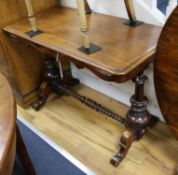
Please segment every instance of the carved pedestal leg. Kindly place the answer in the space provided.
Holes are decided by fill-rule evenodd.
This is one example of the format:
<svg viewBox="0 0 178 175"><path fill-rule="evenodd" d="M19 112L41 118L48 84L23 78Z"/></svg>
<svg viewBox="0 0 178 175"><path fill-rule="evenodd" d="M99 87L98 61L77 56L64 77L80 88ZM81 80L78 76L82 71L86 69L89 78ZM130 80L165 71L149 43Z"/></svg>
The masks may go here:
<svg viewBox="0 0 178 175"><path fill-rule="evenodd" d="M131 101L131 106L126 116L126 119L128 123L128 125L125 132L123 134L120 141L120 151L112 158L111 162L114 166L118 166L124 158L126 155L131 145L134 140L138 140L142 138L142 137L146 132L146 127L154 123L153 121L156 121L155 116L153 119L155 120L152 120L152 115L148 112L147 107L148 101L146 97L144 95L144 84L147 79L147 78L141 71L134 80L135 84L135 93L131 98L130 103Z"/></svg>
<svg viewBox="0 0 178 175"><path fill-rule="evenodd" d="M143 138L141 137L145 134L147 126L150 124L152 115L148 112L147 108L148 100L144 95L144 84L147 79L147 77L142 73L140 73L134 80L136 86L135 90L135 94L131 97L130 103L131 101L131 106L126 116L127 122L128 120L129 127L133 128L134 132L135 130L136 138L137 140Z"/></svg>
<svg viewBox="0 0 178 175"><path fill-rule="evenodd" d="M44 61L44 66L45 70L43 74L44 80L41 85L38 92L39 98L32 106L35 110L39 110L45 103L48 97L52 91L50 85L50 81L57 79L59 79L59 74L58 69L56 65L55 60L52 58L45 58Z"/></svg>
<svg viewBox="0 0 178 175"><path fill-rule="evenodd" d="M58 82L66 84L69 86L73 86L79 84L79 81L76 79L72 78L69 62L64 62L60 65L63 69L62 71L63 77L61 77L61 71L58 62L53 58L46 57L44 60L44 64L45 70L43 74L44 81L42 83L39 89L38 96L39 94L39 98L32 106L35 110L39 110L45 103L47 99L52 92L55 92L55 90L53 87L53 82Z"/></svg>
<svg viewBox="0 0 178 175"><path fill-rule="evenodd" d="M89 5L87 0L84 0L85 6L86 14L91 14L92 12L92 11Z"/></svg>

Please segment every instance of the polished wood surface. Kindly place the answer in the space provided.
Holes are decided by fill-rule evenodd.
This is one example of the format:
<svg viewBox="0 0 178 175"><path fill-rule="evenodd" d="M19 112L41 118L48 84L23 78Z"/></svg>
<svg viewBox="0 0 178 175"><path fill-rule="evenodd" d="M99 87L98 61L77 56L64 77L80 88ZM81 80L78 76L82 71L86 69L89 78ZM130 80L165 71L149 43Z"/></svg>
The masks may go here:
<svg viewBox="0 0 178 175"><path fill-rule="evenodd" d="M80 22L79 17L77 14L77 10L68 8L62 8L58 7L56 8L52 8L36 15L38 26L44 33L32 38L29 37L24 33L30 30L30 26L28 18L18 21L4 28L5 31L9 33L27 40L38 45L45 47L54 51L59 52L70 57L74 61L82 62L86 66L99 74L103 74L111 81L123 82L132 78L151 60L153 55L154 55L158 37L162 28L146 24L144 24L138 27L132 27L122 24L126 21L124 19L93 13L91 17L88 18L90 25L91 42L92 42L103 48L99 52L87 55L79 51L78 48L82 46L82 43L80 31Z"/></svg>
<svg viewBox="0 0 178 175"><path fill-rule="evenodd" d="M24 106L24 107L28 105L33 101L36 100L37 96L36 90L40 83L41 79L41 75L43 67L42 64L42 55L33 49L28 46L18 42L14 41L9 37L2 32L2 28L22 18L27 17L28 13L25 4L25 0L1 0L0 3L1 10L0 11L0 66L0 70L8 79L14 91L17 98L18 103ZM59 1L57 0L32 0L35 13L45 10L54 6L58 5Z"/></svg>
<svg viewBox="0 0 178 175"><path fill-rule="evenodd" d="M89 15L84 19L86 15L84 9L84 5L78 0L80 15L78 15L77 10L64 7L58 7L52 8L36 15L39 29L44 32L32 37L31 37L26 33L31 30L29 22L27 18L18 21L13 24L9 25L4 28L8 35L18 41L29 45L45 55L44 62L45 68L43 76L44 80L39 91L39 100L33 105L35 109L39 110L46 101L51 91L53 91L61 95L65 91L72 95L89 107L96 110L104 113L110 117L115 119L126 126L127 130L121 137L119 151L113 157L111 162L114 166L118 166L125 157L133 141L140 140L146 132L146 129L154 117L147 111L147 107L148 101L144 94L144 84L147 79L143 72L149 62L151 62L155 52L157 41L161 28L151 25L143 24L138 27L132 27L124 24L125 19L94 13L91 16ZM70 60L72 61L81 68L85 67L88 68L98 76L108 81L123 82L133 79L135 83L135 93L131 99L131 107L126 116L126 121L108 109L104 107L99 103L92 100L86 97L81 96L71 89L74 84L71 82L75 82L72 78L68 79L69 76L61 76L61 72L64 73L62 66L57 66L61 60L66 61ZM99 51L91 54L82 53L80 49L83 44L82 43L80 31L80 22L82 25L82 32L86 27L87 20L88 20L90 35L93 37L92 41L103 49ZM113 26L112 30L109 29Z"/></svg>
<svg viewBox="0 0 178 175"><path fill-rule="evenodd" d="M8 84L7 80L0 74L0 175L9 175L12 173L12 169L14 164L14 160L16 151L16 134L15 136L16 130L16 108L14 98L9 85Z"/></svg>
<svg viewBox="0 0 178 175"><path fill-rule="evenodd" d="M126 158L118 168L116 168L109 164L110 157L118 150L118 139L125 129L124 127L113 120L86 107L72 97L68 96L59 97L54 95L48 100L48 102L40 111L36 112L31 108L25 110L18 106L18 114L21 115L36 128L55 142L92 170L98 175L176 175L178 164L178 158L177 154L178 150L177 142L168 128L166 124L160 123L152 129L148 129L148 132L140 142L135 142L132 146ZM128 110L128 107L111 98L84 86L79 86L77 92L100 102L105 106L109 106L113 111L122 116L124 116Z"/></svg>
<svg viewBox="0 0 178 175"><path fill-rule="evenodd" d="M36 175L35 170L34 172L33 166L30 160L24 144L19 130L17 126L16 125L16 108L15 99L12 92L11 87L10 87L8 82L5 77L1 74L0 75L0 175L11 175L12 173L13 168L15 159L16 151L16 144L17 146L17 151L20 159L25 168L27 175Z"/></svg>
<svg viewBox="0 0 178 175"><path fill-rule="evenodd" d="M154 71L155 83L156 91L161 110L169 126L175 135L178 140L178 7L177 7L166 23L159 40L155 62Z"/></svg>

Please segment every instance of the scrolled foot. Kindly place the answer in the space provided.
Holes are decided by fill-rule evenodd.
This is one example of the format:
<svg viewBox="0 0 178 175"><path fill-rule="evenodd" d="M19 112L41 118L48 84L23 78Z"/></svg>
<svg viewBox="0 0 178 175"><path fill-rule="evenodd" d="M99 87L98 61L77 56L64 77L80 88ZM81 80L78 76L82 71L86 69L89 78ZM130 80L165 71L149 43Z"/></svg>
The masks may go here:
<svg viewBox="0 0 178 175"><path fill-rule="evenodd" d="M32 104L32 108L37 111L41 109L41 108L45 103L47 100L49 96L52 91L48 83L44 81L41 85L38 93L39 97L39 98L36 102Z"/></svg>
<svg viewBox="0 0 178 175"><path fill-rule="evenodd" d="M122 159L120 155L118 154L117 154L113 156L110 162L112 165L116 167L119 166L120 162L121 164L121 159Z"/></svg>
<svg viewBox="0 0 178 175"><path fill-rule="evenodd" d="M120 140L119 146L120 144L120 149L118 153L115 155L113 157L110 162L112 165L116 167L120 164L127 154L130 147L132 143L136 138L135 133L133 130L127 129L123 134Z"/></svg>

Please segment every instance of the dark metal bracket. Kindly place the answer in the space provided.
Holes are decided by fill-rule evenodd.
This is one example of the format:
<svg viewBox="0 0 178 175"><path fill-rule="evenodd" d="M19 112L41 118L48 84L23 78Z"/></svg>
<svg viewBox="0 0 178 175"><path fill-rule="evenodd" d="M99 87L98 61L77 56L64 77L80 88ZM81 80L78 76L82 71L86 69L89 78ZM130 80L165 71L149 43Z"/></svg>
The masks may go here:
<svg viewBox="0 0 178 175"><path fill-rule="evenodd" d="M79 51L83 52L89 55L91 54L99 51L103 49L101 47L96 45L92 43L90 43L90 48L87 48L87 49L83 46L79 48Z"/></svg>
<svg viewBox="0 0 178 175"><path fill-rule="evenodd" d="M36 30L38 31L33 32L35 31L31 31L24 33L26 34L30 37L32 38L44 32L40 30Z"/></svg>
<svg viewBox="0 0 178 175"><path fill-rule="evenodd" d="M134 21L129 20L123 24L133 27L136 27L141 25L145 23L144 22L138 21Z"/></svg>

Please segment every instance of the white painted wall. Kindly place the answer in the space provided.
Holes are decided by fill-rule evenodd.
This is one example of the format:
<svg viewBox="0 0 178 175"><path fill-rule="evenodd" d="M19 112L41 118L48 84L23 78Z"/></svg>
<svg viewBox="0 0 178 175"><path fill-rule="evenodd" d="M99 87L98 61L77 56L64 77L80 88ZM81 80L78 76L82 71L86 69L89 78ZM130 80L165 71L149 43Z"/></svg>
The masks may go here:
<svg viewBox="0 0 178 175"><path fill-rule="evenodd" d="M86 69L82 70L78 70L73 64L72 67L73 76L79 78L81 82L82 83L98 91L126 104L129 105L129 99L132 94L133 94L134 90L134 84L130 81L126 83L120 84L113 83L104 81L98 78L93 74L87 70ZM127 18L127 15L123 1L124 0L89 0L90 4L93 10L97 12L111 15L116 16ZM163 120L156 99L153 80L153 69L151 64L150 67L146 72L146 73L149 78L148 82L146 84L145 94L149 99L150 102L148 107L151 112L156 115L160 117L161 120ZM139 0L135 0L135 5L138 19L148 23L150 23L158 25L163 25L165 19L162 19L154 16L150 11L148 6L143 3L138 3L137 1L142 2ZM74 0L62 0L60 1L63 6L66 6L75 8L76 6L76 1Z"/></svg>
<svg viewBox="0 0 178 175"><path fill-rule="evenodd" d="M80 70L79 70L72 64L71 63L72 68L72 72L74 77L80 79L81 83L98 91L119 101L127 105L130 105L129 98L130 100L131 95L133 95L134 91L134 83L131 81L125 82L127 83L118 84L110 82L105 81L98 78L92 73L86 69ZM160 111L158 106L156 97L155 92L153 80L153 67L154 66L150 65L150 68L145 71L145 72L149 79L148 80L145 85L145 94L148 98L149 99L149 103L148 108L150 112L157 116L159 116L162 121L163 121L163 118Z"/></svg>
<svg viewBox="0 0 178 175"><path fill-rule="evenodd" d="M96 12L120 17L127 18L127 15L123 0L91 0L87 1L89 2L93 10ZM154 10L152 13L152 9L147 6L143 0L134 0L134 4L136 11L138 19L147 23L149 23L157 25L163 25L165 21L165 17L161 12L157 11L155 12ZM60 3L64 6L73 7L71 8L76 8L76 0L60 0ZM155 14L156 12L156 16Z"/></svg>
<svg viewBox="0 0 178 175"><path fill-rule="evenodd" d="M170 14L171 14L173 10L178 4L178 0L169 0L169 4L168 4L166 17L168 18Z"/></svg>

